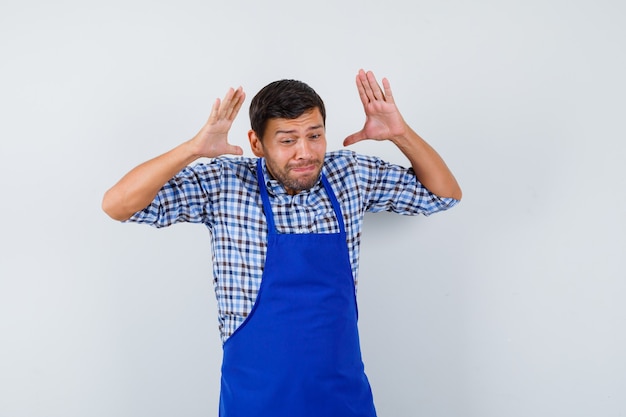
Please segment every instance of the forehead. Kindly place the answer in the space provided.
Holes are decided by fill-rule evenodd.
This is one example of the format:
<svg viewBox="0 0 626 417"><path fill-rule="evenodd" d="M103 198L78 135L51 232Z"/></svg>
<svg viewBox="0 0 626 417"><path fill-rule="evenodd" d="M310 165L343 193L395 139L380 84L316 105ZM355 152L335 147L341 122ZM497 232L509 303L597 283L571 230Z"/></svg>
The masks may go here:
<svg viewBox="0 0 626 417"><path fill-rule="evenodd" d="M314 129L324 128L324 123L323 118L318 108L315 108L304 113L295 119L279 118L273 118L268 120L266 127L266 134L270 136L274 136L283 132L289 132L304 131Z"/></svg>

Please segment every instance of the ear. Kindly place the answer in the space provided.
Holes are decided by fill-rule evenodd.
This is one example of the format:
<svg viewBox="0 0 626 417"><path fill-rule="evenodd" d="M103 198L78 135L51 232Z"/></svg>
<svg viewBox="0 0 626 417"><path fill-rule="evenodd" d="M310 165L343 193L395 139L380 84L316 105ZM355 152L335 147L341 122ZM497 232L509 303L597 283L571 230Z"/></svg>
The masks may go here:
<svg viewBox="0 0 626 417"><path fill-rule="evenodd" d="M255 156L259 157L263 157L264 155L263 147L261 141L261 140L253 130L249 130L248 135L249 140L251 149Z"/></svg>

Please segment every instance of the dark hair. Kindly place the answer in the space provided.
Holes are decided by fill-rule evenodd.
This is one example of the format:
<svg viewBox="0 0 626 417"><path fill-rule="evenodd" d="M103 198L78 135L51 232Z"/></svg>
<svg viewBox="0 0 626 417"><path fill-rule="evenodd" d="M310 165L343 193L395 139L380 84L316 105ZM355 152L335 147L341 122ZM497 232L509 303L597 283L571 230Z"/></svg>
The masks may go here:
<svg viewBox="0 0 626 417"><path fill-rule="evenodd" d="M264 135L268 120L275 118L293 119L297 118L308 111L318 108L322 116L324 123L326 116L324 104L319 95L309 86L301 81L284 79L270 83L259 91L252 100L250 105L249 112L251 128L261 140Z"/></svg>

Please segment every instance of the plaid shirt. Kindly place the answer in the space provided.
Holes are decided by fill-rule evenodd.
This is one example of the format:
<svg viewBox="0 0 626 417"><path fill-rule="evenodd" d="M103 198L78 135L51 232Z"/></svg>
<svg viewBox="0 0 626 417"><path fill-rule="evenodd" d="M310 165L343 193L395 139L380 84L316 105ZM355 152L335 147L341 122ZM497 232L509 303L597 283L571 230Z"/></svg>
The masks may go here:
<svg viewBox="0 0 626 417"><path fill-rule="evenodd" d="M128 221L163 227L179 222L203 223L212 233L212 253L214 284L218 305L218 315L221 338L224 343L245 319L253 307L261 281L266 254L267 228L256 177L256 158L234 157L218 157L209 162L187 167L164 185L150 205L132 216ZM416 179L413 170L390 164L374 157L360 155L347 150L326 153L323 170L336 195L343 213L352 270L356 285L362 221L365 212L389 211L406 215L429 214L448 209L456 204L458 200L438 197L430 192ZM272 179L263 163L264 172L278 233L335 233L339 231L333 208L320 181L311 189L290 196L277 181Z"/></svg>

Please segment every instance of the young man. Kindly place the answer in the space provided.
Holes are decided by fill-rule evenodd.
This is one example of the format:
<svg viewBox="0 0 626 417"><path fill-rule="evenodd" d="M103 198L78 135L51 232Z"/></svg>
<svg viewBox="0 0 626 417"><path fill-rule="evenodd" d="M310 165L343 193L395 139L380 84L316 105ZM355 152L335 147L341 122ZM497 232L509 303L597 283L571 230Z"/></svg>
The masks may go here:
<svg viewBox="0 0 626 417"><path fill-rule="evenodd" d="M229 143L226 136L246 96L241 88L229 90L223 100L216 99L207 122L195 137L164 154L133 169L104 195L103 208L113 219L150 224L160 228L181 221L204 223L212 233L213 271L224 354L219 416L326 417L375 416L374 404L360 355L355 296L361 226L364 213L385 210L409 215L434 213L452 207L462 196L456 180L438 154L408 126L395 105L388 80L382 79L382 90L372 73L361 70L357 76L357 86L367 119L362 130L345 139L344 146L366 139L390 140L408 157L412 168L405 168L345 150L326 152L324 101L306 84L294 80L279 80L263 88L251 101L249 143L256 158L228 157L224 154L242 155L242 149ZM211 162L189 166L200 157L212 158Z"/></svg>

